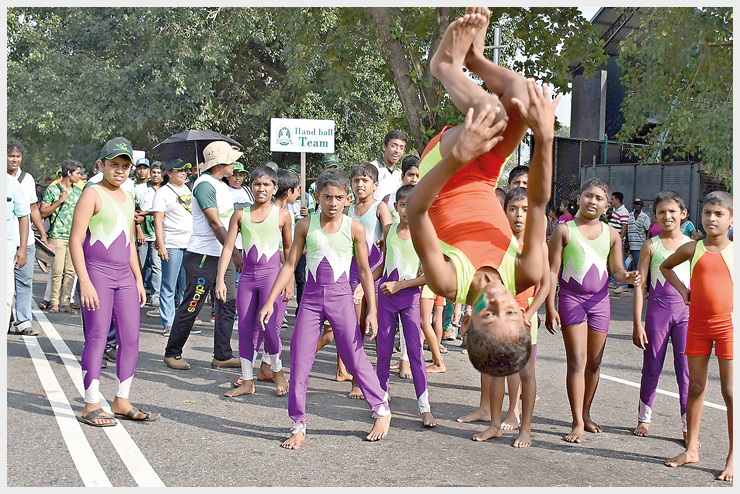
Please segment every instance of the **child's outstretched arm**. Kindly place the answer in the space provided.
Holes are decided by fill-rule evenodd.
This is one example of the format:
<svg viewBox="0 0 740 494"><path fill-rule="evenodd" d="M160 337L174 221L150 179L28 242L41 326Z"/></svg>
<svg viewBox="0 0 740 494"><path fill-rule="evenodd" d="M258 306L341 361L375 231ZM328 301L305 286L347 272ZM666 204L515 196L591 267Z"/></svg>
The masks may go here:
<svg viewBox="0 0 740 494"><path fill-rule="evenodd" d="M616 229L610 228L610 240L611 242L609 258L609 265L612 275L617 282L624 283L629 283L635 285L641 282L640 272L639 270L629 271L625 271L622 254L622 239Z"/></svg>
<svg viewBox="0 0 740 494"><path fill-rule="evenodd" d="M650 263L654 252L652 241L648 240L642 244L637 271L640 273L640 280L635 286L633 296L633 341L634 345L644 350L648 342L647 336L642 321L642 316L644 300L645 282L647 279Z"/></svg>
<svg viewBox="0 0 740 494"><path fill-rule="evenodd" d="M562 263L563 250L568 240L568 228L566 224L559 224L552 232L548 248L549 253L550 281L550 287L546 302L546 328L551 334L555 334L561 326L560 318L557 310L555 306L555 299L557 291L558 281L558 277Z"/></svg>
<svg viewBox="0 0 740 494"><path fill-rule="evenodd" d="M241 227L241 222L243 215L243 210L239 209L234 211L230 220L229 227L218 264L218 270L215 285L215 294L218 299L225 301L227 294L227 288L225 284L225 273L227 269L234 250L236 240ZM248 214L250 214L248 209Z"/></svg>
<svg viewBox="0 0 740 494"><path fill-rule="evenodd" d="M377 334L377 309L373 275L369 265L367 248L364 227L357 221L352 221L352 235L354 246L354 253L357 264L360 277L360 283L363 289L367 305L366 323L365 334L368 335L367 341L374 339Z"/></svg>
<svg viewBox="0 0 740 494"><path fill-rule="evenodd" d="M667 282L674 286L681 295L686 305L690 305L690 290L680 280L673 270L673 268L680 264L693 258L696 246L696 242L689 242L682 245L660 265L660 270Z"/></svg>
<svg viewBox="0 0 740 494"><path fill-rule="evenodd" d="M310 215L296 222L293 242L287 257L265 302L259 312L257 318L260 327L264 332L266 322L271 318L274 309L273 305L277 297L294 275L296 265L303 252L310 222Z"/></svg>
<svg viewBox="0 0 740 494"><path fill-rule="evenodd" d="M527 79L527 88L530 104L526 108L522 102L516 98L511 101L516 105L523 119L532 130L535 138L535 144L531 161L527 191L528 211L521 254L517 256L516 271L516 292L525 290L539 281L542 277L543 268L541 246L545 240L546 224L546 208L550 198L552 183L552 157L554 137L555 110L560 100L561 94L551 101L547 84L543 83L541 91L533 79Z"/></svg>
<svg viewBox="0 0 740 494"><path fill-rule="evenodd" d="M428 210L445 184L458 170L478 156L491 150L503 138L499 135L505 127L505 120L493 123L500 109L487 106L475 116L472 108L468 111L462 131L451 151L435 166L427 173L412 191L407 199L407 212L413 245L420 259L426 278L426 282L432 291L449 299L454 299L456 294L456 276L454 268L445 261L434 227L428 215Z"/></svg>
<svg viewBox="0 0 740 494"><path fill-rule="evenodd" d="M393 220L391 212L389 207L386 202L380 201L376 212L378 220L379 220L382 226L383 232L383 239L377 241L377 246L384 251L385 239L389 230Z"/></svg>
<svg viewBox="0 0 740 494"><path fill-rule="evenodd" d="M551 282L551 276L549 262L549 252L547 244L543 242L542 245L543 267L542 277L541 279L533 300L529 308L525 313L525 317L528 322L531 318L545 302L549 295Z"/></svg>

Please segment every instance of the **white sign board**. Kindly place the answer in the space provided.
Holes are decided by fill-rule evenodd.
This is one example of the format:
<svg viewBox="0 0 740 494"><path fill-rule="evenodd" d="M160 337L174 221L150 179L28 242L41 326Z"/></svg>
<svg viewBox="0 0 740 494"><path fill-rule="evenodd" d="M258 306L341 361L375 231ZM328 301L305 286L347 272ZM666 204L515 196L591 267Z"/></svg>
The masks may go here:
<svg viewBox="0 0 740 494"><path fill-rule="evenodd" d="M272 118L270 134L270 152L334 153L334 135L335 125L333 120L284 119L280 118Z"/></svg>
<svg viewBox="0 0 740 494"><path fill-rule="evenodd" d="M145 151L133 150L133 156L134 162L135 164L137 160L141 158L145 158Z"/></svg>

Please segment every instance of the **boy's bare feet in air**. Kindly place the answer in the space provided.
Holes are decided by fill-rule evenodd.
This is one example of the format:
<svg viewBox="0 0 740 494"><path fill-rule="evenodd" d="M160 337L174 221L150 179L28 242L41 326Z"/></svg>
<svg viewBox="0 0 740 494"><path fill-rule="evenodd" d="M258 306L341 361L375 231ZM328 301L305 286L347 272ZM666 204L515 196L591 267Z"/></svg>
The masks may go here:
<svg viewBox="0 0 740 494"><path fill-rule="evenodd" d="M490 10L485 7L467 7L465 14L480 14L483 18L483 23L477 33L468 51L465 56L464 61L465 66L470 70L475 72L476 63L483 59L485 61L484 50L486 36L490 20Z"/></svg>
<svg viewBox="0 0 740 494"><path fill-rule="evenodd" d="M426 372L429 373L442 373L446 372L446 367L443 361L439 364L433 363L426 367Z"/></svg>
<svg viewBox="0 0 740 494"><path fill-rule="evenodd" d="M283 372L281 369L280 371L273 373L275 386L276 386L276 391L278 396L282 396L288 393L288 383L284 376Z"/></svg>
<svg viewBox="0 0 740 494"><path fill-rule="evenodd" d="M472 422L481 421L490 422L491 416L490 409L481 407L480 407L473 412L467 415L458 418L456 421L460 423L468 423Z"/></svg>
<svg viewBox="0 0 740 494"><path fill-rule="evenodd" d="M391 418L391 413L388 413L388 415L384 417L379 417L375 419L375 423L373 427L366 437L365 439L369 441L377 441L384 438L388 434Z"/></svg>
<svg viewBox="0 0 740 494"><path fill-rule="evenodd" d="M399 363L399 378L406 379L410 378L411 376L410 362L407 360L401 360Z"/></svg>
<svg viewBox="0 0 740 494"><path fill-rule="evenodd" d="M481 432L474 435L472 440L481 442L492 438L501 437L502 433L501 428L492 424L489 428Z"/></svg>
<svg viewBox="0 0 740 494"><path fill-rule="evenodd" d="M634 435L644 437L648 437L649 435L649 423L638 422L638 426L636 428L633 433Z"/></svg>
<svg viewBox="0 0 740 494"><path fill-rule="evenodd" d="M283 448L288 449L298 450L301 446L305 439L305 435L302 431L298 431L293 434L285 441L281 445Z"/></svg>
<svg viewBox="0 0 740 494"><path fill-rule="evenodd" d="M454 21L448 26L443 39L432 59L429 66L435 78L441 81L445 79L450 70L458 68L461 70L467 54L474 40L483 26L485 20L484 16L474 13L467 13Z"/></svg>
<svg viewBox="0 0 740 494"><path fill-rule="evenodd" d="M350 392L348 396L353 399L364 399L364 396L356 381L352 378L352 387Z"/></svg>
<svg viewBox="0 0 740 494"><path fill-rule="evenodd" d="M683 465L687 463L697 463L699 460L698 450L696 451L690 451L687 449L678 455L666 461L665 465L672 467L678 467Z"/></svg>
<svg viewBox="0 0 740 494"><path fill-rule="evenodd" d="M733 482L733 453L731 452L727 455L726 464L725 468L718 477L718 480L722 480L730 482Z"/></svg>
<svg viewBox="0 0 740 494"><path fill-rule="evenodd" d="M519 434L513 444L513 447L520 448L525 448L531 446L532 443L531 438L531 430L527 430L520 428Z"/></svg>
<svg viewBox="0 0 740 494"><path fill-rule="evenodd" d="M233 397L241 395L252 394L255 392L254 380L244 380L241 386L228 390L224 395L227 397Z"/></svg>
<svg viewBox="0 0 740 494"><path fill-rule="evenodd" d="M273 374L271 370L269 365L262 361L258 371L257 378L258 381L264 381L273 382Z"/></svg>
<svg viewBox="0 0 740 494"><path fill-rule="evenodd" d="M421 414L422 419L424 427L434 427L438 424L437 423L431 412L425 412Z"/></svg>
<svg viewBox="0 0 740 494"><path fill-rule="evenodd" d="M501 429L506 431L519 429L520 423L519 418L516 414L512 413L511 414L507 414L506 418L501 425Z"/></svg>
<svg viewBox="0 0 740 494"><path fill-rule="evenodd" d="M564 437L565 442L577 443L581 443L584 434L584 430L583 426L573 426L571 432Z"/></svg>

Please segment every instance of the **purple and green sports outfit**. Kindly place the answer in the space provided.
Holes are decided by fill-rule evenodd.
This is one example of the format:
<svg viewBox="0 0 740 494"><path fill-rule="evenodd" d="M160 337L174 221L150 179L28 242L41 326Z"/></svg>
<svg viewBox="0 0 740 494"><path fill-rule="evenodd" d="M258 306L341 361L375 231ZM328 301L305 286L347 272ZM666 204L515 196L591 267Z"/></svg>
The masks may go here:
<svg viewBox="0 0 740 494"><path fill-rule="evenodd" d="M610 319L610 301L608 293L608 279L607 264L611 246L610 230L607 224L601 222L602 232L595 240L586 239L581 233L575 222L571 221L566 222L569 232L569 239L563 250L563 257L559 280L558 310L563 327L587 322L589 328L599 332L608 333Z"/></svg>
<svg viewBox="0 0 740 494"><path fill-rule="evenodd" d="M86 403L98 403L102 359L112 318L118 343L116 362L117 388L115 396L127 399L138 359L140 325L139 294L134 275L129 263L131 255L131 229L134 218L134 199L128 192L123 203L117 202L98 184L90 186L101 198L101 209L91 217L83 245L85 264L90 279L98 295L99 307L91 311L83 306L82 310L86 331L81 363Z"/></svg>
<svg viewBox="0 0 740 494"><path fill-rule="evenodd" d="M354 252L354 244L352 236L352 218L342 214L342 223L337 233L327 234L321 229L320 213L310 214L310 222L306 238L307 279L297 316L290 346L291 380L289 389L288 408L289 416L293 421L292 432L305 431L307 393L309 374L315 361L317 344L325 320L329 322L333 329L337 351L346 366L349 373L353 375L375 417L388 416L390 410L377 376L364 350L363 339L355 312L349 280L349 272Z"/></svg>
<svg viewBox="0 0 740 494"><path fill-rule="evenodd" d="M253 361L258 352L260 344L264 338L265 361L269 363L273 372L278 372L282 370L281 354L282 350L280 331L287 303L282 301L282 297L278 297L273 306L274 312L265 326L264 336L257 320L258 311L264 304L281 268L282 233L279 223L279 207L272 205L272 209L266 219L256 224L251 217L251 206L244 209L241 222L241 235L243 242L244 263L237 291L237 302L239 349L243 380L253 380Z"/></svg>
<svg viewBox="0 0 740 494"><path fill-rule="evenodd" d="M645 323L645 330L648 341L644 352L638 411L638 421L642 423L650 423L654 398L667 351L669 336L672 344L676 377L679 390L680 411L683 424L683 431L687 432L686 415L689 380L688 360L684 352L686 347L689 313L689 308L679 293L664 277L660 271L660 266L674 251L666 250L659 237L652 237L651 241L654 249L650 265L651 286L649 291ZM672 269L686 287L690 287L690 261L685 261ZM682 235L682 244L690 242L690 238Z"/></svg>
<svg viewBox="0 0 740 494"><path fill-rule="evenodd" d="M430 412L426 368L420 336L420 297L421 287L410 287L403 289L390 296L378 290L378 329L377 342L378 346L377 373L380 384L388 397L390 365L397 319L400 315L406 346L420 413ZM390 228L386 240L386 254L384 270L380 280L380 284L390 281L404 281L416 278L421 263L410 239L402 240L397 236L398 223L393 223Z"/></svg>
<svg viewBox="0 0 740 494"><path fill-rule="evenodd" d="M376 201L363 215L357 216L354 211L355 205L351 205L347 214L350 218L356 219L365 229L368 258L371 271L374 271L383 261L383 254L376 242L383 238L383 227L377 215L377 211L378 207L382 201ZM353 291L360 283L359 269L353 256L350 268L350 286ZM378 292L379 282L375 281L375 291Z"/></svg>

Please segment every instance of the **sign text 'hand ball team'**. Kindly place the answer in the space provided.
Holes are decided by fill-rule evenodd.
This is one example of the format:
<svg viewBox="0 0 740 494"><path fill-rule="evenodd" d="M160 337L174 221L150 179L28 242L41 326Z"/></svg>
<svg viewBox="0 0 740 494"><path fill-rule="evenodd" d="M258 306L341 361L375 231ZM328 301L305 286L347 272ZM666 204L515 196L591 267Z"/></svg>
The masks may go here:
<svg viewBox="0 0 740 494"><path fill-rule="evenodd" d="M270 134L270 152L333 153L334 153L334 134L335 126L333 120L284 119L280 118L272 118Z"/></svg>

